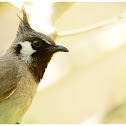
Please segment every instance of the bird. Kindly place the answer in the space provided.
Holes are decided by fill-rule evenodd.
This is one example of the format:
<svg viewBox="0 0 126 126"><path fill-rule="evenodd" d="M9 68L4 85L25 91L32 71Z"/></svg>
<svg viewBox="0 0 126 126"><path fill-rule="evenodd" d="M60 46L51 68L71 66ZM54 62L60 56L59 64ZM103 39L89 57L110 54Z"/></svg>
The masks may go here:
<svg viewBox="0 0 126 126"><path fill-rule="evenodd" d="M65 47L60 45L56 45L56 43L48 36L43 33L33 30L28 21L27 13L26 12L24 8L23 10L23 18L20 18L20 21L16 36L14 40L10 46L6 51L5 53L0 56L0 124L11 124L20 123L20 121L28 110L32 102L37 90L39 84L43 77L45 71L53 55L57 52L69 52L69 50Z"/></svg>

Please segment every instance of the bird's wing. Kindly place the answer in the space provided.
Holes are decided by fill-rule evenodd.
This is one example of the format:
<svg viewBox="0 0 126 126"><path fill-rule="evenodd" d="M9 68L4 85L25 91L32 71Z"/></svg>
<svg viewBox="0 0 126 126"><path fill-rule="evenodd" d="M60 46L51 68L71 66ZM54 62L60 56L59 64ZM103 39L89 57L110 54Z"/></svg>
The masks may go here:
<svg viewBox="0 0 126 126"><path fill-rule="evenodd" d="M17 87L18 82L20 78L16 75L18 75L18 70L15 65L15 64L9 61L10 62L1 62L0 60L0 102L4 101L6 99L12 95L16 89Z"/></svg>

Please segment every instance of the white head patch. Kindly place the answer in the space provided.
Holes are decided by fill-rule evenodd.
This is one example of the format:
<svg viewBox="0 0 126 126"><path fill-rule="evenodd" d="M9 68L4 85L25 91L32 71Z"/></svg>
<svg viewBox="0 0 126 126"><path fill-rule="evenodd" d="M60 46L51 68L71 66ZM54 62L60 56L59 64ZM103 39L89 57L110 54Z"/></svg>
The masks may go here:
<svg viewBox="0 0 126 126"><path fill-rule="evenodd" d="M21 51L19 52L23 55L21 56L30 56L35 52L37 51L33 49L30 42L29 41L25 41L23 42L19 42L19 43L22 47Z"/></svg>

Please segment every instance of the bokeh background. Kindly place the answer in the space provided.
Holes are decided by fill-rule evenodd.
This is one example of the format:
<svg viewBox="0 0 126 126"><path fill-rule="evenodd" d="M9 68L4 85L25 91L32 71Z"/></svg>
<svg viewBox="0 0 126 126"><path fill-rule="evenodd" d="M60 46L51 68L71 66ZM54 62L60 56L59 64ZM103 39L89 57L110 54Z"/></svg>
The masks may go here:
<svg viewBox="0 0 126 126"><path fill-rule="evenodd" d="M29 17L29 21L32 27L36 30L44 33L50 36L57 44L61 44L69 49L70 53L59 53L55 54L48 66L43 79L39 86L37 93L30 108L23 118L22 123L37 124L76 124L81 123L85 124L106 123L126 123L126 3L124 2L54 2L56 3L44 2L41 0L37 0L32 2L0 2L0 53L2 54L9 46L14 39L20 21L17 15L22 16L21 9L23 4Z"/></svg>

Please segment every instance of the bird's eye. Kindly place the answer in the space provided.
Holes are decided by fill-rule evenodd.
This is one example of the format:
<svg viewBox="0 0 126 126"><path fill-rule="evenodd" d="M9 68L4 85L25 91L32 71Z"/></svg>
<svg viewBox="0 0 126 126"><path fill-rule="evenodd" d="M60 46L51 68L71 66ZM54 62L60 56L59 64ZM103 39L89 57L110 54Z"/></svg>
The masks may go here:
<svg viewBox="0 0 126 126"><path fill-rule="evenodd" d="M41 46L41 41L37 40L33 41L33 46L38 48L39 47Z"/></svg>

